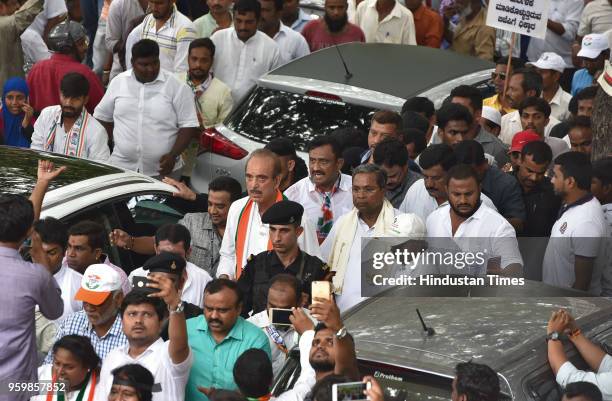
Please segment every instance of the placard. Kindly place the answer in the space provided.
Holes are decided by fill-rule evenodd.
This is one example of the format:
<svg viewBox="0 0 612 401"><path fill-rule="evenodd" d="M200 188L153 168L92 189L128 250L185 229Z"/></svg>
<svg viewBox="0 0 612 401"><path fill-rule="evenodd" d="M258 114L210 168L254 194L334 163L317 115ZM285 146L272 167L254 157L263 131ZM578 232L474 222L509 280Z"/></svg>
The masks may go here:
<svg viewBox="0 0 612 401"><path fill-rule="evenodd" d="M549 0L490 0L488 7L486 24L489 26L520 34L534 37L544 39L546 33L549 7Z"/></svg>

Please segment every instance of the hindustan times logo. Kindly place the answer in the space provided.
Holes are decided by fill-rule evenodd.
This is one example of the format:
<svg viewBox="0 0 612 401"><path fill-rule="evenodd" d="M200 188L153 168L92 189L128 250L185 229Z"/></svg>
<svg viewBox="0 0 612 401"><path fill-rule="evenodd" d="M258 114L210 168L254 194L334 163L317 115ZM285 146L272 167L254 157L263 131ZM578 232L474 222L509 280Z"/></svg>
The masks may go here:
<svg viewBox="0 0 612 401"><path fill-rule="evenodd" d="M483 266L486 262L485 252L446 252L422 250L418 252L410 251L406 249L397 249L393 252L374 252L372 267L378 271L386 266L395 265L404 265L413 271L417 266L432 265L451 265L460 270L466 267L477 265Z"/></svg>

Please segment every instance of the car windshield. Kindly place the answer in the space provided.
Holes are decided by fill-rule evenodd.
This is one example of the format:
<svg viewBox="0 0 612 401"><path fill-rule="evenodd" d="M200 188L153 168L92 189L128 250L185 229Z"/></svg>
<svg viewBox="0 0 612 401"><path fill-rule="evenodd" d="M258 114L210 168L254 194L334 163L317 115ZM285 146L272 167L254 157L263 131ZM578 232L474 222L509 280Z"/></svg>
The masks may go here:
<svg viewBox="0 0 612 401"><path fill-rule="evenodd" d="M2 188L2 193L6 193L28 195L32 192L36 181L37 171L37 159L45 159L53 161L56 165L63 166L67 166L67 170L50 183L49 190L51 190L85 180L105 175L113 174L122 172L122 170L108 166L92 162L86 162L76 159L53 154L43 153L39 153L25 149L1 146L0 149L0 188Z"/></svg>
<svg viewBox="0 0 612 401"><path fill-rule="evenodd" d="M255 141L266 143L277 137L286 137L292 140L298 150L304 151L308 143L316 136L327 134L337 128L355 128L367 132L371 116L375 110L371 108L349 104L343 101L258 87L242 105L224 122L230 129Z"/></svg>

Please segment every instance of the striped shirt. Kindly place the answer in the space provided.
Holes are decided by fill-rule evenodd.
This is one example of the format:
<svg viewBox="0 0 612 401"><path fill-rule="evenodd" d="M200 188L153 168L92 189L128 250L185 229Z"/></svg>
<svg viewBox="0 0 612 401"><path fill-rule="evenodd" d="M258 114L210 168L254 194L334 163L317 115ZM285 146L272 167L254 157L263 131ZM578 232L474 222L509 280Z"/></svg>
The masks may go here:
<svg viewBox="0 0 612 401"><path fill-rule="evenodd" d="M160 48L160 56L159 54L161 68L173 73L188 71L187 61L189 44L197 37L195 26L186 16L181 13L173 5L173 11L170 17L162 27L158 30L156 28L156 20L152 14L148 14L140 25L134 29L141 34L139 39L150 39L156 41Z"/></svg>
<svg viewBox="0 0 612 401"><path fill-rule="evenodd" d="M84 310L82 310L69 315L62 323L58 329L55 341L59 340L66 335L81 335L89 338L95 351L100 358L104 359L109 352L116 348L127 344L128 340L123 331L121 317L118 315L108 332L104 336L99 337L90 323ZM50 364L53 360L52 350L50 350L45 359L43 364Z"/></svg>

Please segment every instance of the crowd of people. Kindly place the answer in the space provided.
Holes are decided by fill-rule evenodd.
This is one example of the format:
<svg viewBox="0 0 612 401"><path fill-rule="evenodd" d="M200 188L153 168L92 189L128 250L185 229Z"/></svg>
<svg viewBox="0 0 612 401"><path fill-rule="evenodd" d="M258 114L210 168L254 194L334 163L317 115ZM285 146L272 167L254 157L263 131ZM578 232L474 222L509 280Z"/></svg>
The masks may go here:
<svg viewBox="0 0 612 401"><path fill-rule="evenodd" d="M292 349L300 349L300 375L293 387L275 397L293 401L331 401L332 384L361 380L372 385L366 392L370 401L383 401L383 390L374 378L359 375L353 339L340 314L363 300L362 242L372 237L397 237L404 246L433 237L451 238L469 251L489 250L481 271L500 276L522 276L558 288L581 290L600 297L612 295L612 154L592 160L595 100L612 95L609 35L612 28L612 0L551 0L545 39L522 38L511 47L508 33L486 26L486 0L325 0L321 19L306 14L297 0L103 0L98 7L72 0L0 0L0 86L3 90L0 132L3 143L107 163L160 179L176 188L175 196L203 211L185 214L176 224L165 224L148 236L105 227L90 219L68 226L53 217L40 218L43 198L51 182L66 169L49 161L39 161L36 185L29 200L17 195L0 195L0 281L11 284L0 292L0 382L51 383L42 393L0 394L0 400L270 400L271 386ZM196 193L188 186L202 131L223 121L266 72L313 51L347 42L391 43L441 48L493 61L495 95L485 98L479 89L463 84L452 89L438 110L425 96L407 99L400 112L381 109L372 114L367 133L346 126L307 143L308 163L300 158L292 141L279 137L247 155L244 182L220 176L210 182L207 195ZM612 400L610 356L584 336L567 311L554 312L547 329L549 362L566 400ZM452 401L498 400L500 392L499 376L487 366L469 362L458 364L452 386ZM131 271L109 257L109 246L146 256L143 266ZM594 372L581 371L569 362L559 339L566 336L571 340ZM290 310L290 324L276 324L271 309ZM434 273L432 265L417 270Z"/></svg>

